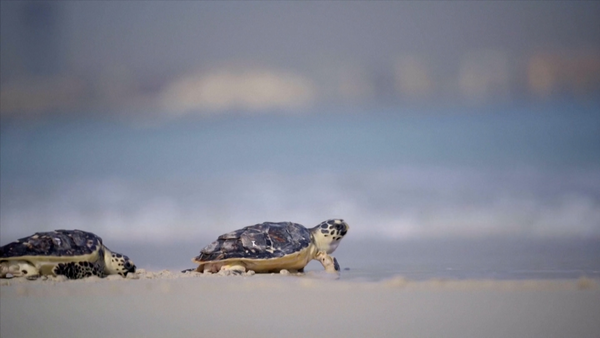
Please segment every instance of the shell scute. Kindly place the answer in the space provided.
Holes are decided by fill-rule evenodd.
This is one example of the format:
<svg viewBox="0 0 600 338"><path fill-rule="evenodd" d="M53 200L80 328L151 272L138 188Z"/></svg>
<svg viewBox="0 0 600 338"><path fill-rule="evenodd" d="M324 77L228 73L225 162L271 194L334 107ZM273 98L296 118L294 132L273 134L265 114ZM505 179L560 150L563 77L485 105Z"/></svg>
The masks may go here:
<svg viewBox="0 0 600 338"><path fill-rule="evenodd" d="M200 262L216 261L233 258L258 259L270 259L279 258L299 251L307 247L310 243L310 232L303 226L299 224L288 222L273 223L272 221L245 227L241 229L219 236L218 239L202 249L200 255L194 259Z"/></svg>
<svg viewBox="0 0 600 338"><path fill-rule="evenodd" d="M233 231L222 235L218 237L218 240L222 240L235 239L239 238L245 229L238 229L240 230Z"/></svg>
<svg viewBox="0 0 600 338"><path fill-rule="evenodd" d="M222 241L217 240L208 245L201 250L201 253L205 254L209 254L213 252L218 251L220 250L221 244Z"/></svg>
<svg viewBox="0 0 600 338"><path fill-rule="evenodd" d="M102 246L102 242L101 238L91 233L78 230L55 230L57 231L35 233L34 235L19 239L0 248L0 257L5 258L25 256L70 256L87 255L96 251Z"/></svg>
<svg viewBox="0 0 600 338"><path fill-rule="evenodd" d="M247 229L247 231L243 232L240 237L240 240L243 247L248 249L252 251L266 251L266 242L267 238L265 233L258 231L255 229Z"/></svg>

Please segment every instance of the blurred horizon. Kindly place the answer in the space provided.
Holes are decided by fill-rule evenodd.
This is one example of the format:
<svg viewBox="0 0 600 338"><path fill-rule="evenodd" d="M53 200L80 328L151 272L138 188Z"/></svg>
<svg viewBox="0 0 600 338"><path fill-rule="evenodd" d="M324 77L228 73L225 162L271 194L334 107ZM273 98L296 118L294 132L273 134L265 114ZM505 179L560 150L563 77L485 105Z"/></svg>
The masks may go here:
<svg viewBox="0 0 600 338"><path fill-rule="evenodd" d="M236 228L265 221L294 221L311 227L328 218L344 218L352 228L348 238L381 240L530 238L537 239L600 239L600 2L99 2L1 1L0 19L0 228L3 243L39 231L74 227L96 232L107 241L126 238L132 241L170 244L195 238L211 238Z"/></svg>
<svg viewBox="0 0 600 338"><path fill-rule="evenodd" d="M251 2L160 2L134 3L17 1L2 3L0 76L3 120L35 118L41 116L101 114L156 119L221 114L305 113L323 107L351 108L409 106L481 105L547 101L567 99L585 102L597 99L600 92L600 31L597 27L600 5L594 2L425 2L357 2L273 3Z"/></svg>

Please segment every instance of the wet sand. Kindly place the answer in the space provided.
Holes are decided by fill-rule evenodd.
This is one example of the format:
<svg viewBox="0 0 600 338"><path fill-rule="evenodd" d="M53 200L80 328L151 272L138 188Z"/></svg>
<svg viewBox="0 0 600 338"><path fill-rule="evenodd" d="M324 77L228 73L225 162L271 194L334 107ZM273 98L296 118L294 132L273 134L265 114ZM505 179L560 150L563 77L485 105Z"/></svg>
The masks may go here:
<svg viewBox="0 0 600 338"><path fill-rule="evenodd" d="M164 271L154 272L142 270L125 279L118 276L72 281L54 278L32 281L14 279L0 280L0 334L1 338L22 337L235 337L503 337L600 337L600 289L598 280L583 278L576 280L441 280L413 281L400 277L374 282L335 280L325 273L310 272L303 276L287 275L260 275L224 276Z"/></svg>

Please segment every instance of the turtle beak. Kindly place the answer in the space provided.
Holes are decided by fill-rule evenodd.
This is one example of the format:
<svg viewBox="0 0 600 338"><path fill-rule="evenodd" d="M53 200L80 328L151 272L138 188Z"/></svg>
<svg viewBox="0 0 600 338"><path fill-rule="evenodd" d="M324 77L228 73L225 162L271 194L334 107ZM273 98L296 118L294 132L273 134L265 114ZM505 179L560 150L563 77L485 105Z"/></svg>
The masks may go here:
<svg viewBox="0 0 600 338"><path fill-rule="evenodd" d="M125 272L121 273L124 275L122 276L127 276L128 273L135 273L136 269L136 265L128 261L125 261L124 265L125 271Z"/></svg>

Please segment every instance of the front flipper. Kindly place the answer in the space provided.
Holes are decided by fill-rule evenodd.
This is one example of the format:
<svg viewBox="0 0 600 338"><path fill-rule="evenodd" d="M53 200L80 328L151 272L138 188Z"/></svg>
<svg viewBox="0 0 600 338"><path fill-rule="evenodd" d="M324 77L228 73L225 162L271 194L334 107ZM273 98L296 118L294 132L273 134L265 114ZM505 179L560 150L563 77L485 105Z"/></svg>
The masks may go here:
<svg viewBox="0 0 600 338"><path fill-rule="evenodd" d="M79 279L92 276L97 276L102 278L106 276L105 275L102 268L99 264L84 261L80 262L59 263L54 267L52 272L56 275L63 275L70 279Z"/></svg>
<svg viewBox="0 0 600 338"><path fill-rule="evenodd" d="M333 273L339 273L340 269L340 267L335 257L331 256L324 252L320 252L316 255L316 259L320 261L324 268L326 272Z"/></svg>

